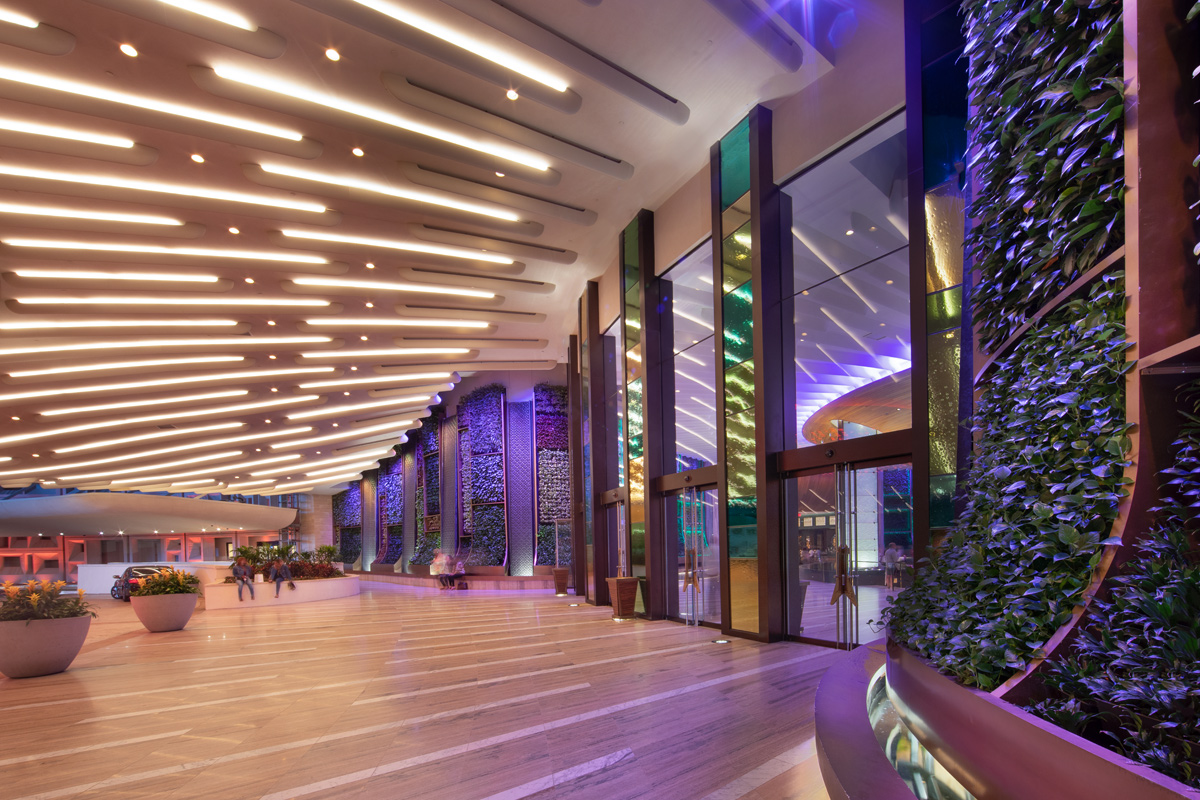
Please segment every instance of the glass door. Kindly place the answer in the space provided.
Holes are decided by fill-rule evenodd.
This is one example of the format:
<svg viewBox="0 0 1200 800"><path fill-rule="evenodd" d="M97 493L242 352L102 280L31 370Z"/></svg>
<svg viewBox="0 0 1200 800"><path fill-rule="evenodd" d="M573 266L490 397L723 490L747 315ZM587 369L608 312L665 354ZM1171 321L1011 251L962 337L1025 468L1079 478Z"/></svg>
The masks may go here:
<svg viewBox="0 0 1200 800"><path fill-rule="evenodd" d="M676 615L688 625L710 624L719 628L722 623L721 574L721 546L718 519L718 500L716 487L703 488L689 487L680 492L663 498L667 504L668 546L674 545L674 560L668 559L668 564L674 563L676 583Z"/></svg>
<svg viewBox="0 0 1200 800"><path fill-rule="evenodd" d="M788 633L801 639L848 649L879 637L881 612L908 583L912 553L912 463L840 464L794 475L788 488Z"/></svg>

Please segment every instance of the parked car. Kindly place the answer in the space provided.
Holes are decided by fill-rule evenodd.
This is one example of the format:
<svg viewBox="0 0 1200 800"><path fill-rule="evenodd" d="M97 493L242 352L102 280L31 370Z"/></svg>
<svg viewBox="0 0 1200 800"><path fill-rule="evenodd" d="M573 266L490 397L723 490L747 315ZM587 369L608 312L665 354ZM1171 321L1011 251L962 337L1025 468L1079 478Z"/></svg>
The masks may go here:
<svg viewBox="0 0 1200 800"><path fill-rule="evenodd" d="M170 565L148 565L146 566L135 566L129 567L120 575L114 575L115 582L110 592L111 596L115 599L122 600L126 602L130 602L130 593L132 586L142 578L168 568Z"/></svg>

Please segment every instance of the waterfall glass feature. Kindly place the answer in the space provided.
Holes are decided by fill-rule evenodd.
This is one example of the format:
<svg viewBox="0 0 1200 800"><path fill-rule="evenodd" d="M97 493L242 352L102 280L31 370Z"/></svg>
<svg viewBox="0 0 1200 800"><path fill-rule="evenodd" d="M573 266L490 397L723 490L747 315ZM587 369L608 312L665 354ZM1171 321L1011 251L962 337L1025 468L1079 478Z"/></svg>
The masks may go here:
<svg viewBox="0 0 1200 800"><path fill-rule="evenodd" d="M753 401L754 373L753 302L755 293L752 277L753 248L750 191L749 122L748 117L720 141L721 261L713 278L719 285L722 325L720 351L722 371L720 385L724 400L724 434L726 519L731 628L758 633L760 627L759 608L758 510L757 505L756 421Z"/></svg>
<svg viewBox="0 0 1200 800"><path fill-rule="evenodd" d="M639 577L640 585L635 607L636 612L644 614L644 599L646 575L646 537L644 419L644 363L642 342L641 269L639 250L640 221L636 218L624 229L621 240L624 338L625 350L625 418L627 423L628 481L628 575Z"/></svg>

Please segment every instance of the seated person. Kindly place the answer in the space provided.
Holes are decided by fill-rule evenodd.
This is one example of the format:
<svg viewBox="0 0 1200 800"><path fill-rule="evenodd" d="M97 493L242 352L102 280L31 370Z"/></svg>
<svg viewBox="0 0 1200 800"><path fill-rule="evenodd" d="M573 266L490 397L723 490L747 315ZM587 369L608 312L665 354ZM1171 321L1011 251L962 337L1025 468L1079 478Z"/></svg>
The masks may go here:
<svg viewBox="0 0 1200 800"><path fill-rule="evenodd" d="M292 586L292 576L288 567L284 562L282 558L276 558L273 563L270 570L269 580L274 581L276 586L275 593L275 597L278 598L281 585L285 580L289 582L289 586Z"/></svg>

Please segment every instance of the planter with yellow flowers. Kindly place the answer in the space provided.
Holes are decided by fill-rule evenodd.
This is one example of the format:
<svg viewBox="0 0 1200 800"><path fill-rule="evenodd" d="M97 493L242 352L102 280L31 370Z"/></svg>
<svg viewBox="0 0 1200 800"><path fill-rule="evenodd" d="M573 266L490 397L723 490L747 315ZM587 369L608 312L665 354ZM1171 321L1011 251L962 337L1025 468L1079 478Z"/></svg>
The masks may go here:
<svg viewBox="0 0 1200 800"><path fill-rule="evenodd" d="M167 567L159 572L142 578L130 593L133 610L144 626L151 632L162 632L182 630L190 619L197 603L199 588L199 579L193 574Z"/></svg>
<svg viewBox="0 0 1200 800"><path fill-rule="evenodd" d="M21 586L5 581L0 599L0 673L10 678L23 678L60 673L68 668L83 645L95 613L91 611L81 589L77 595L61 596L65 581L41 581L31 580Z"/></svg>

